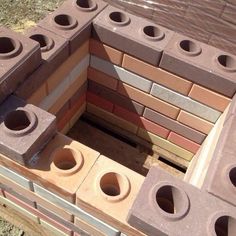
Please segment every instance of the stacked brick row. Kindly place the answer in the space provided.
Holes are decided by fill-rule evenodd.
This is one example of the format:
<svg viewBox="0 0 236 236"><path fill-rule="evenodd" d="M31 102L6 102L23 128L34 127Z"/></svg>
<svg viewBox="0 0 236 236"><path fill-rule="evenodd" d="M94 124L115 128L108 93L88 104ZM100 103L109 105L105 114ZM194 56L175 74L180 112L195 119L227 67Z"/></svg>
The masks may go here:
<svg viewBox="0 0 236 236"><path fill-rule="evenodd" d="M168 28L185 35L209 44L231 53L236 54L236 45L235 47L236 39L236 2L233 0L207 0L193 1L185 0L181 1L169 0L159 0L155 1L135 0L130 1L118 0L120 1L107 0L111 4L117 6L125 10L148 18Z"/></svg>

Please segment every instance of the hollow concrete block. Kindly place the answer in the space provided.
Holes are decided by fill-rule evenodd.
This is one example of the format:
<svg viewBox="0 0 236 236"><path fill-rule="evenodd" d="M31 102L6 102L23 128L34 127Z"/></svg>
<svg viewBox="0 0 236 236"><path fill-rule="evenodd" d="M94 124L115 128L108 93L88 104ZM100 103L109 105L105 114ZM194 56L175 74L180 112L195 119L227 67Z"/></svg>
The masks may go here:
<svg viewBox="0 0 236 236"><path fill-rule="evenodd" d="M128 221L131 225L137 228L148 235L152 236L156 235L165 236L169 235L174 236L192 235L196 236L205 235L235 235L236 229L236 209L229 204L207 193L200 190L189 184L178 179L156 166L151 168L132 207L129 212Z"/></svg>
<svg viewBox="0 0 236 236"><path fill-rule="evenodd" d="M14 96L10 96L0 107L0 147L1 153L24 165L32 159L47 143L55 134L56 130L56 117L30 104L27 104L22 100Z"/></svg>
<svg viewBox="0 0 236 236"><path fill-rule="evenodd" d="M0 103L9 95L16 90L17 86L27 78L41 63L41 56L39 43L32 40L18 33L12 31L3 27L0 27L0 65L1 63L0 72Z"/></svg>
<svg viewBox="0 0 236 236"><path fill-rule="evenodd" d="M154 24L149 21L126 12L111 6L109 6L101 12L93 21L93 36L104 43L134 56L147 62L153 65L158 65L164 48L172 36L173 35L172 31L168 30L165 28Z"/></svg>
<svg viewBox="0 0 236 236"><path fill-rule="evenodd" d="M218 49L200 42L187 37L176 33L171 40L164 50L163 56L160 63L160 67L165 69L186 79L201 85L207 88L222 94L228 97L232 97L236 90L236 83L235 79L236 73L236 57L229 53L224 52Z"/></svg>

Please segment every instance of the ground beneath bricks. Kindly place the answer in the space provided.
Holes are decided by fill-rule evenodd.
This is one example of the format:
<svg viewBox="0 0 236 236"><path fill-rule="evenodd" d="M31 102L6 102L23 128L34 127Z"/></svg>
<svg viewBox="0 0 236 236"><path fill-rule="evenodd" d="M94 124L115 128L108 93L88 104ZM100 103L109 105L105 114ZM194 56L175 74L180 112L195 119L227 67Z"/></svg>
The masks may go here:
<svg viewBox="0 0 236 236"><path fill-rule="evenodd" d="M20 229L16 227L2 218L0 216L0 235L3 236L26 236L26 235L23 230Z"/></svg>

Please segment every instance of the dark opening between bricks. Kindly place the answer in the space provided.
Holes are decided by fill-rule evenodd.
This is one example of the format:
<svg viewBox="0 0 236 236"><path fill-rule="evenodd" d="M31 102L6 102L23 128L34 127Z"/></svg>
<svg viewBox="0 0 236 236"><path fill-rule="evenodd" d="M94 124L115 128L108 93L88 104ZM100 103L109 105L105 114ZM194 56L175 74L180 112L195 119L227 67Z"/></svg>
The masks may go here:
<svg viewBox="0 0 236 236"><path fill-rule="evenodd" d="M159 28L155 26L145 26L143 29L144 34L147 36L156 40L161 39L165 36L164 35L163 31Z"/></svg>
<svg viewBox="0 0 236 236"><path fill-rule="evenodd" d="M90 11L95 9L97 5L96 4L93 0L77 0L76 3L77 6L82 10L90 10Z"/></svg>
<svg viewBox="0 0 236 236"><path fill-rule="evenodd" d="M16 46L16 44L14 40L8 37L0 37L0 53L5 54L5 53L9 53L15 50Z"/></svg>
<svg viewBox="0 0 236 236"><path fill-rule="evenodd" d="M236 70L236 59L229 55L219 55L221 56L217 56L219 57L217 58L220 65L226 68Z"/></svg>
<svg viewBox="0 0 236 236"><path fill-rule="evenodd" d="M218 218L215 223L215 232L217 236L235 236L236 220L236 219L230 216L222 216Z"/></svg>
<svg viewBox="0 0 236 236"><path fill-rule="evenodd" d="M130 23L129 22L129 17L125 14L121 12L117 12L119 11L110 13L109 17L112 22L123 25L124 24Z"/></svg>
<svg viewBox="0 0 236 236"><path fill-rule="evenodd" d="M45 35L41 34L34 34L36 35L31 35L30 38L36 41L40 44L41 51L48 51L52 48L54 43L53 44L53 40Z"/></svg>
<svg viewBox="0 0 236 236"><path fill-rule="evenodd" d="M100 187L103 192L104 193L109 196L117 196L121 194L123 186L123 176L117 173L111 172L109 172L102 176L101 180L100 181Z"/></svg>
<svg viewBox="0 0 236 236"><path fill-rule="evenodd" d="M234 187L236 187L236 167L235 167L231 169L229 173L229 176L230 180Z"/></svg>
<svg viewBox="0 0 236 236"><path fill-rule="evenodd" d="M20 110L16 110L16 111L9 112L5 118L4 123L6 127L10 130L14 131L18 131L23 130L30 126L32 121L31 118L30 114L26 111Z"/></svg>
<svg viewBox="0 0 236 236"><path fill-rule="evenodd" d="M201 52L201 47L196 43L190 40L182 40L179 44L179 45L183 52L184 52L189 55L199 55Z"/></svg>
<svg viewBox="0 0 236 236"><path fill-rule="evenodd" d="M167 213L172 214L178 214L182 208L183 199L181 191L176 187L175 186L165 185L158 189L158 190L156 194L156 201L158 205L161 209Z"/></svg>
<svg viewBox="0 0 236 236"><path fill-rule="evenodd" d="M75 167L77 163L76 160L75 156L76 154L74 150L69 148L64 148L59 150L55 153L53 161L55 165L58 169L65 170L69 170Z"/></svg>

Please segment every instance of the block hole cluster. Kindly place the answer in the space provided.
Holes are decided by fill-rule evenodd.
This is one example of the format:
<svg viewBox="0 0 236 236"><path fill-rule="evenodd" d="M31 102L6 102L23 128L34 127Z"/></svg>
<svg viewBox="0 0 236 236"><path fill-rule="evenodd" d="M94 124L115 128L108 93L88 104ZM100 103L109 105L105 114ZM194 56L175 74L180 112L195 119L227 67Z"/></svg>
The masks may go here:
<svg viewBox="0 0 236 236"><path fill-rule="evenodd" d="M8 37L0 37L0 59L8 59L16 56L20 53L22 49L22 45L21 44L18 40Z"/></svg>
<svg viewBox="0 0 236 236"><path fill-rule="evenodd" d="M83 11L92 11L96 9L97 8L97 4L92 0L76 0L76 4L79 9Z"/></svg>
<svg viewBox="0 0 236 236"><path fill-rule="evenodd" d="M64 30L69 30L74 29L77 25L78 24L77 20L73 17L69 15L65 14L59 14L54 17L54 21L58 27Z"/></svg>
<svg viewBox="0 0 236 236"><path fill-rule="evenodd" d="M37 41L40 45L41 50L42 52L46 52L52 49L54 45L54 41L52 39L45 35L41 34L33 34L35 35L31 35L30 38L33 40Z"/></svg>
<svg viewBox="0 0 236 236"><path fill-rule="evenodd" d="M230 216L222 216L218 218L215 223L215 234L218 236L234 236L236 231L236 219Z"/></svg>

